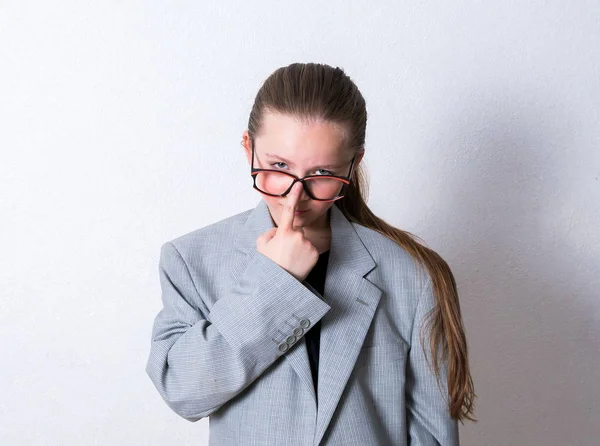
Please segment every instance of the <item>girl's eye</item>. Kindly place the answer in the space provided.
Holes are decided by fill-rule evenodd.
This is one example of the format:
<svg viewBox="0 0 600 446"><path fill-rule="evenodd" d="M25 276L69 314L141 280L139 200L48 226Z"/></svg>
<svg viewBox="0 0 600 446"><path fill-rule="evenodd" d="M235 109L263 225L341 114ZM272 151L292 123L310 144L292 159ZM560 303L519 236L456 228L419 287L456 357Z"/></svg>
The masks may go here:
<svg viewBox="0 0 600 446"><path fill-rule="evenodd" d="M283 167L277 166L280 165L287 166L287 164L283 162L273 162L275 163L271 163L271 166L278 168L285 168ZM317 175L332 175L334 174L330 171L323 169L316 169L319 171L323 172L323 173Z"/></svg>

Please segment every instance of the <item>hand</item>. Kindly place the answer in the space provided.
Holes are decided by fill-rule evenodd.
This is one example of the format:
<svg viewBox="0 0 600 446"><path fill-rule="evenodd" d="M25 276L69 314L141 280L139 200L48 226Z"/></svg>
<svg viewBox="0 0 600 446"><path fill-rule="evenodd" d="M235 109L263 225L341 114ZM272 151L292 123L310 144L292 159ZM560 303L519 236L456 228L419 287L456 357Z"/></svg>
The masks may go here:
<svg viewBox="0 0 600 446"><path fill-rule="evenodd" d="M301 182L296 182L287 197L280 218L278 227L271 229L258 237L256 244L258 251L272 260L294 276L297 280L302 281L306 278L318 260L319 256L318 250L305 236L302 227L293 227L297 202L302 190Z"/></svg>

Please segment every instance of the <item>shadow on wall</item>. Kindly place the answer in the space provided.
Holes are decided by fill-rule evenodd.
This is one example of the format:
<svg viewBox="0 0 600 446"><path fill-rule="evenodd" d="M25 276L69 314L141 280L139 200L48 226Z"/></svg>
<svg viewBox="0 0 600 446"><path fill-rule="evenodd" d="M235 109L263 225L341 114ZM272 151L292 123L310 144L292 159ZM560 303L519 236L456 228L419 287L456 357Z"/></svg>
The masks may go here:
<svg viewBox="0 0 600 446"><path fill-rule="evenodd" d="M593 129L586 130L587 123L575 121L577 110L568 111L568 105L548 95L516 86L503 86L499 89L487 88L476 97L490 99L474 105L472 96L458 105L452 105L456 122L446 123L449 135L432 128L439 136L437 142L457 157L439 160L432 177L440 180L435 186L437 198L419 234L449 262L457 280L470 351L471 368L477 394L476 409L477 424L467 423L460 433L465 445L593 445L600 436L599 410L600 392L600 336L599 311L600 267L598 171L593 169L593 151L584 142ZM581 184L595 186L595 191L582 191ZM439 233L440 240L426 236ZM440 146L430 148L437 155Z"/></svg>

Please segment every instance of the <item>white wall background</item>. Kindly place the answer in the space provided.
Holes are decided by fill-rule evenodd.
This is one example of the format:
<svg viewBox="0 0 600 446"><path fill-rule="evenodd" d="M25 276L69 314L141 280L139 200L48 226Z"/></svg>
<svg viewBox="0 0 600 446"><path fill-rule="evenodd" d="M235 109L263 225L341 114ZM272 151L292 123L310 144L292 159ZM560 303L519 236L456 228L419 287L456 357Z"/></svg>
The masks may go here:
<svg viewBox="0 0 600 446"><path fill-rule="evenodd" d="M391 223L419 235L448 261L457 278L468 338L479 422L460 427L463 445L597 445L600 434L600 180L600 3L596 1L380 1L228 2L6 1L0 1L0 244L0 445L206 445L209 422L190 423L169 410L145 373L152 320L161 307L157 264L162 242L254 206L260 198L252 188L240 142L253 98L262 81L277 67L294 62L322 62L343 67L365 94L369 114L366 165L371 176L370 206Z"/></svg>

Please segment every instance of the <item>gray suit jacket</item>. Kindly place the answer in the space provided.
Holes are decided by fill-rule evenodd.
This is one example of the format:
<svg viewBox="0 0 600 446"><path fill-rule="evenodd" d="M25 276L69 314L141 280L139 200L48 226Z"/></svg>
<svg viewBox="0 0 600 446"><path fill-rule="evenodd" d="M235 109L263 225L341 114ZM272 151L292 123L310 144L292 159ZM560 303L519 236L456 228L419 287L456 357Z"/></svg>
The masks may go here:
<svg viewBox="0 0 600 446"><path fill-rule="evenodd" d="M434 303L429 276L415 266L405 250L380 233L349 221L334 204L330 209L332 240L323 296L256 250L256 238L274 226L266 204L262 198L257 206L162 244L159 267L163 307L154 320L146 372L169 408L191 422L209 416L209 444L233 446L256 445L316 446L321 445L458 445L458 427L447 411L446 369L439 389L418 338L423 319ZM318 377L318 406L313 384L304 335L318 321L322 320Z"/></svg>

